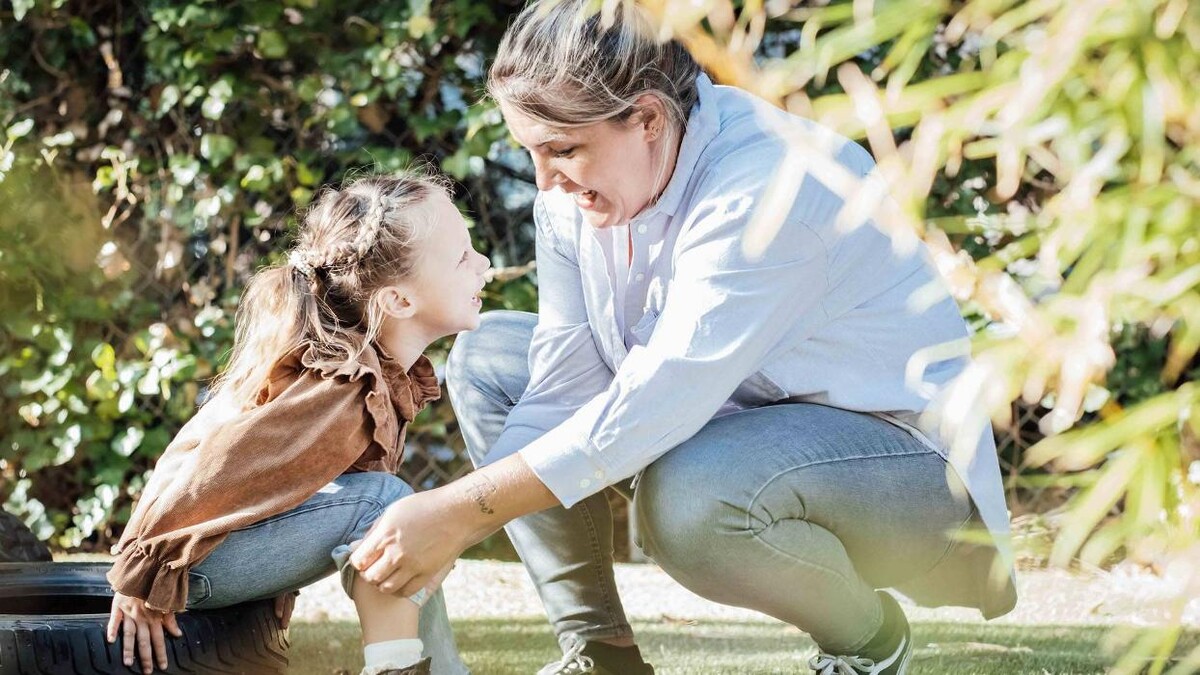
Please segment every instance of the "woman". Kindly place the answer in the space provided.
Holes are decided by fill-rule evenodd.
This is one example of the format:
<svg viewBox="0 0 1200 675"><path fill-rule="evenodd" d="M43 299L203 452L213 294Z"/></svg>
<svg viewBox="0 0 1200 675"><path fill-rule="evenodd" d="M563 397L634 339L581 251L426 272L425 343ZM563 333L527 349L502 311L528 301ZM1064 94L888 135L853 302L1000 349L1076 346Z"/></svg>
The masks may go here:
<svg viewBox="0 0 1200 675"><path fill-rule="evenodd" d="M477 472L392 506L351 559L366 580L389 592L412 592L468 545L504 524L533 577L566 656L542 673L652 673L637 649L613 582L611 518L603 488L622 485L632 493L643 549L683 586L714 601L756 609L808 631L821 650L808 664L818 673L904 673L911 653L907 620L895 598L876 589L893 587L922 604L974 606L990 619L1016 603L1005 540L1007 516L990 428L979 436L977 453L948 454L931 421L933 394L965 366L962 357L931 364L920 382L906 379L906 369L933 346L963 340L968 333L953 301L945 295L922 312L911 308L910 296L936 282L923 251L901 256L874 226L845 231L835 226L842 203L818 168L810 169L784 213L779 232L761 254L748 254L743 237L776 172L801 170L784 162L789 134L815 138L825 157L808 156L807 167L835 164L862 178L874 164L861 147L734 88L715 87L678 42L658 44L643 17L623 3L609 28L581 0L529 6L509 29L489 74L489 92L498 102L512 136L531 153L539 190L536 207L539 315L495 311L454 346L448 367L449 391ZM954 534L981 522L997 543L957 543Z"/></svg>

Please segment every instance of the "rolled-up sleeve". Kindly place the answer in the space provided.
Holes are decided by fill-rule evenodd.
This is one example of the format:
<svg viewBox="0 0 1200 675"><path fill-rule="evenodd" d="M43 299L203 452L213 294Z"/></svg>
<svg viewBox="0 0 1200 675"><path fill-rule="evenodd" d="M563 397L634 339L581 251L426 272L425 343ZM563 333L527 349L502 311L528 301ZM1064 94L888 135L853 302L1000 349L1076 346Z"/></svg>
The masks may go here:
<svg viewBox="0 0 1200 675"><path fill-rule="evenodd" d="M744 177L730 177L705 193L720 196L702 201L685 218L676 254L675 269L660 317L646 346L634 346L606 387L596 393L601 378L587 378L586 389L571 393L573 402L591 393L568 418L524 447L520 452L533 471L566 507L611 484L632 475L699 431L744 380L756 373L801 316L824 312L821 301L827 287L827 248L807 221L803 206L794 207L765 254L752 260L743 252L742 237L764 190L761 184L748 188ZM540 287L552 291L547 279Z"/></svg>

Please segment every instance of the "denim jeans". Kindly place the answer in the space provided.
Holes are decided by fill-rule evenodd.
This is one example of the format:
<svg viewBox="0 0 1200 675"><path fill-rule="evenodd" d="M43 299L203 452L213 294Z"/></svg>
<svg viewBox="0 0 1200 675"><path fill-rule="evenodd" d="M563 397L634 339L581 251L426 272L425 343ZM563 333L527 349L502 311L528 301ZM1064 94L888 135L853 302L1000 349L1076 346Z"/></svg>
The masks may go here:
<svg viewBox="0 0 1200 675"><path fill-rule="evenodd" d="M975 510L961 482L942 456L905 431L874 416L811 403L782 403L721 416L647 467L636 484L631 512L637 519L641 548L678 582L696 594L717 602L754 609L801 628L828 652L852 653L865 645L882 624L882 610L874 589L896 586L933 570L954 548L953 535L971 521ZM557 507L513 521L506 529L531 576L564 651L580 641L632 635L613 577L613 523L607 496L599 492L569 509ZM470 454L477 467L499 459L487 454L528 382L527 353L537 316L519 312L488 312L478 330L459 336L448 362L448 390Z"/></svg>
<svg viewBox="0 0 1200 675"><path fill-rule="evenodd" d="M363 537L389 504L412 493L412 489L395 475L378 472L342 474L298 507L232 533L205 559L189 572L188 609L218 608L261 598L269 598L300 589L336 571L333 551ZM439 675L458 675L469 672L460 659L448 618L444 598L439 589L420 610L419 637L424 641L425 655L433 658L433 672Z"/></svg>

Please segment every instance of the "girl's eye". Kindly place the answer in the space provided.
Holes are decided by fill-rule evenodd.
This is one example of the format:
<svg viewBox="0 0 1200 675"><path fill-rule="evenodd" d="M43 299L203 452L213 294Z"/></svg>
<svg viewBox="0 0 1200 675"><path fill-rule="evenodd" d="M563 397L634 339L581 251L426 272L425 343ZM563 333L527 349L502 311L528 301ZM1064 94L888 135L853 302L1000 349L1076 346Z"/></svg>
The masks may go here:
<svg viewBox="0 0 1200 675"><path fill-rule="evenodd" d="M576 146L571 147L561 150L553 151L554 156L558 158L567 158L574 154Z"/></svg>

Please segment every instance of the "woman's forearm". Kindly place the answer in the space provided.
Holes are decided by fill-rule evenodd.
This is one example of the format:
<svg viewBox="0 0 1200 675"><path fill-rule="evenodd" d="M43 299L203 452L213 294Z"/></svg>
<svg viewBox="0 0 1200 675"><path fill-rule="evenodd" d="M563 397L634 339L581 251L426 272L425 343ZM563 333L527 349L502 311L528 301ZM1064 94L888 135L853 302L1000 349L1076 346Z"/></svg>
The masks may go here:
<svg viewBox="0 0 1200 675"><path fill-rule="evenodd" d="M513 519L558 505L558 500L533 472L518 452L506 458L474 471L463 478L444 487L455 511L470 527L468 546L478 542L502 527Z"/></svg>

